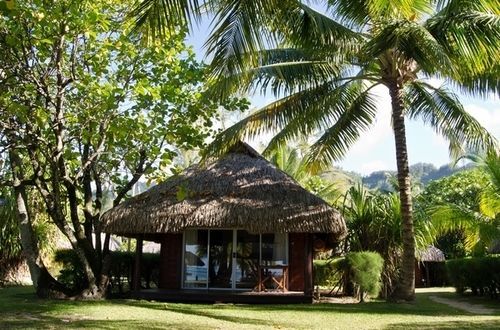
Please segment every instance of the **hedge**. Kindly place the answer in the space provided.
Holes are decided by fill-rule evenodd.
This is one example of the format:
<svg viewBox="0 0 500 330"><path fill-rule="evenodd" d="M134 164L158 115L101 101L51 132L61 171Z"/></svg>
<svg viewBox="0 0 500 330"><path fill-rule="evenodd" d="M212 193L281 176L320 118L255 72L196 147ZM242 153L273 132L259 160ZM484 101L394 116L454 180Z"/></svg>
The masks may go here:
<svg viewBox="0 0 500 330"><path fill-rule="evenodd" d="M446 266L449 280L458 293L462 294L470 290L475 295L488 295L493 298L498 298L500 291L500 255L493 256L481 257L457 259L450 260L446 262Z"/></svg>
<svg viewBox="0 0 500 330"><path fill-rule="evenodd" d="M111 293L117 293L122 294L130 289L135 259L135 252L111 251L110 279L111 289ZM56 250L55 257L55 261L62 264L62 269L57 279L77 292L85 288L87 284L81 264L73 249ZM143 253L141 261L141 282L144 287L148 288L158 285L159 267L159 254L155 253Z"/></svg>

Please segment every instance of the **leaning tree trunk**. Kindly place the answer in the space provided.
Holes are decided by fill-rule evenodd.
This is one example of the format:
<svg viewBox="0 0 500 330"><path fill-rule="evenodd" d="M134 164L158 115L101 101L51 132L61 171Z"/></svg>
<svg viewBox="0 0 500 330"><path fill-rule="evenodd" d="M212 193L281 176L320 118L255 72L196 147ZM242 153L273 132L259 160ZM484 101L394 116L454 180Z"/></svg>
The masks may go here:
<svg viewBox="0 0 500 330"><path fill-rule="evenodd" d="M68 291L63 285L53 278L45 266L40 253L38 245L38 241L33 229L33 226L29 212L28 212L26 187L22 182L21 164L19 157L15 152L11 151L9 155L11 164L14 182L13 188L16 202L16 210L20 233L21 242L23 253L30 271L30 275L38 296L42 298L51 297L65 297Z"/></svg>
<svg viewBox="0 0 500 330"><path fill-rule="evenodd" d="M415 296L415 247L414 232L412 210L411 189L405 129L403 95L403 87L401 82L394 81L388 86L390 92L392 108L392 120L395 142L398 176L399 193L401 202L402 224L403 256L401 267L399 282L392 296L395 299L401 299L409 301L414 300Z"/></svg>

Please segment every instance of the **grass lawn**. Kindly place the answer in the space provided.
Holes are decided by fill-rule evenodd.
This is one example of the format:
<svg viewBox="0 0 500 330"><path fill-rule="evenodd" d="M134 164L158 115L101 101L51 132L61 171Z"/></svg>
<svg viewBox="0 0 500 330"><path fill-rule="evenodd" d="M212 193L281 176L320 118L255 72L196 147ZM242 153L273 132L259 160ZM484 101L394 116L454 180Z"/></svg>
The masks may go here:
<svg viewBox="0 0 500 330"><path fill-rule="evenodd" d="M180 329L245 329L268 328L284 329L288 328L309 329L407 329L411 328L428 329L500 329L500 304L490 302L489 307L493 306L498 312L494 315L475 315L434 302L429 299L430 295L455 298L453 293L436 291L418 292L416 302L411 304L393 304L382 302L372 302L360 304L269 305L231 305L178 304L129 300L116 300L92 302L44 300L35 298L32 287L10 287L0 289L0 328L52 328L153 329L175 328ZM474 299L467 299L469 303L474 303Z"/></svg>

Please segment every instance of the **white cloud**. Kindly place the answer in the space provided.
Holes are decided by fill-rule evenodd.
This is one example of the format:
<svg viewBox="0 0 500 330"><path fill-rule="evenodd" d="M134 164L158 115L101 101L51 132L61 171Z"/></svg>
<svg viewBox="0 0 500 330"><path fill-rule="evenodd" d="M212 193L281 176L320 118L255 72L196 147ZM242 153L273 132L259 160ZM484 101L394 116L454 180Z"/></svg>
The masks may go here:
<svg viewBox="0 0 500 330"><path fill-rule="evenodd" d="M349 152L349 155L353 156L358 155L364 155L371 150L377 145L392 135L391 122L391 101L386 87L380 85L374 88L373 92L376 98L377 112L375 122L369 131L362 133L357 143L353 146Z"/></svg>
<svg viewBox="0 0 500 330"><path fill-rule="evenodd" d="M500 106L493 107L488 109L488 108L480 106L476 104L466 104L465 109L475 118L491 133L496 137L500 137Z"/></svg>

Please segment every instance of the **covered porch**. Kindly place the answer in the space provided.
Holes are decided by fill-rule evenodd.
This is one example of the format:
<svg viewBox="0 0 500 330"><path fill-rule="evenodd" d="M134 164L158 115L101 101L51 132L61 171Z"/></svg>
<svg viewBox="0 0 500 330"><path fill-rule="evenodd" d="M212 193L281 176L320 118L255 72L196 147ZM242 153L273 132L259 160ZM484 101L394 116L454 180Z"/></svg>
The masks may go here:
<svg viewBox="0 0 500 330"><path fill-rule="evenodd" d="M234 291L220 290L215 290L163 289L142 289L131 293L132 298L149 300L188 303L238 303L261 304L289 304L312 303L312 295L307 295L301 291L275 292Z"/></svg>

